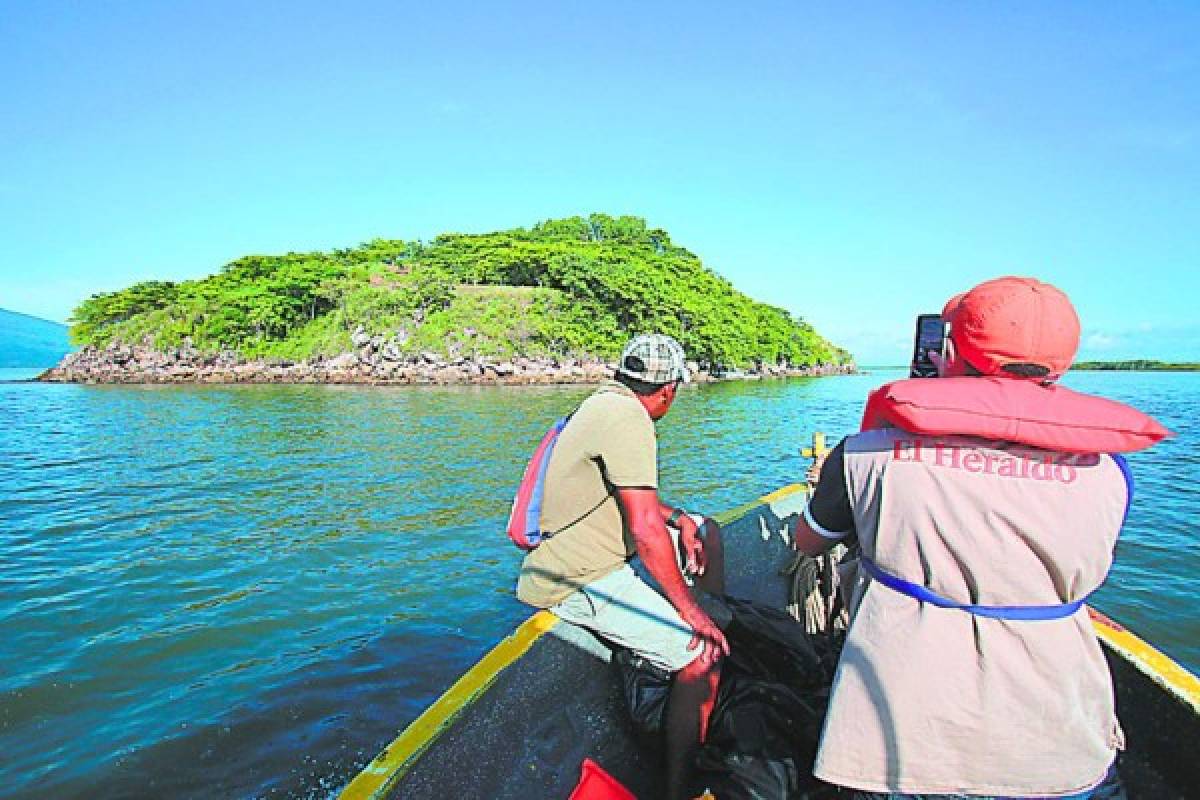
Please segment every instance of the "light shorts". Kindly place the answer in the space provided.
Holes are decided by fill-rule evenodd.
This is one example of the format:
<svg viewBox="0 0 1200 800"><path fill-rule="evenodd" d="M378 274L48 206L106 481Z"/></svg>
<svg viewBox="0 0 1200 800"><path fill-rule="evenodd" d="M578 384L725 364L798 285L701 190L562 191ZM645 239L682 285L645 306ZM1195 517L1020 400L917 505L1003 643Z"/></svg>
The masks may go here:
<svg viewBox="0 0 1200 800"><path fill-rule="evenodd" d="M666 598L638 575L630 564L626 563L616 570L582 587L549 610L561 619L589 630L614 644L627 648L657 667L672 673L683 669L700 655L701 648L687 649L694 633ZM699 604L719 626L728 622L728 613L720 599L701 591L692 590ZM678 554L678 531L668 528L671 533Z"/></svg>

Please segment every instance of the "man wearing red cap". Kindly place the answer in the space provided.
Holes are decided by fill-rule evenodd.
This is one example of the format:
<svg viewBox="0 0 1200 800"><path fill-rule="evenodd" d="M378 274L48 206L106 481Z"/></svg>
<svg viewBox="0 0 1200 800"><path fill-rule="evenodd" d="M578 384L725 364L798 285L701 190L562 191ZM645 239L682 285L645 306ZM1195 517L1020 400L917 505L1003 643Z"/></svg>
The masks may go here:
<svg viewBox="0 0 1200 800"><path fill-rule="evenodd" d="M1105 453L1148 446L1167 431L1131 408L1072 392L1053 383L1069 368L1079 343L1080 322L1068 298L1054 287L1030 278L1005 277L984 283L948 302L942 314L950 329L943 353L933 353L938 379L898 381L872 393L862 432L844 439L830 455L795 533L795 547L813 555L852 537L861 547L860 569L848 592L852 620L834 683L814 775L847 788L856 800L913 797L1124 797L1113 765L1124 740L1115 715L1111 677L1082 602L1106 577L1132 489L1123 459ZM1123 431L1132 419L1142 439ZM1078 419L1101 420L1102 432Z"/></svg>
<svg viewBox="0 0 1200 800"><path fill-rule="evenodd" d="M1080 339L1080 322L1067 296L1056 288L1031 278L1006 277L986 282L948 301L942 315L952 331L947 354L957 356L946 360L945 374L1011 375L1053 381L1066 372L1074 358Z"/></svg>

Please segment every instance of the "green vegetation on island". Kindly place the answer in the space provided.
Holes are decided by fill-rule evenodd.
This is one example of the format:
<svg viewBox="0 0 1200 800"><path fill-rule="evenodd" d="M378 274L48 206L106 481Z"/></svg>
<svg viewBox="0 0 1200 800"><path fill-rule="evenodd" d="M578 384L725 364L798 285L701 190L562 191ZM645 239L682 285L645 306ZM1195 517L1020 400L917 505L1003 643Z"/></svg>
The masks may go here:
<svg viewBox="0 0 1200 800"><path fill-rule="evenodd" d="M779 363L794 367L849 363L851 354L825 340L807 322L783 309L748 298L659 229L650 229L640 217L595 215L547 221L532 227L485 234L442 234L429 243L377 239L355 248L277 256L247 256L231 262L209 278L179 282L147 281L116 292L93 295L78 306L71 319L72 341L85 345L150 343L162 350L180 347L186 340L201 351L235 350L242 358L300 360L349 351L355 330L388 336L403 351L507 358L515 355L614 358L630 332L661 331L678 337L690 356L709 366L734 367Z"/></svg>
<svg viewBox="0 0 1200 800"><path fill-rule="evenodd" d="M1072 370L1113 371L1200 371L1200 363L1190 362L1165 362L1154 360L1126 360L1124 361L1090 361L1078 362L1072 365Z"/></svg>

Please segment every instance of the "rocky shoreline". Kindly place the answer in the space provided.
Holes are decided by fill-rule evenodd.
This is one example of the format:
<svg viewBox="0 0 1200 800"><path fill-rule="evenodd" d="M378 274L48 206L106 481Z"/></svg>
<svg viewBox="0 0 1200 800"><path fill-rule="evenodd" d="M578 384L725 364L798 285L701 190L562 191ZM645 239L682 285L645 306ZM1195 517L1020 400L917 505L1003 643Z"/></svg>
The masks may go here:
<svg viewBox="0 0 1200 800"><path fill-rule="evenodd" d="M236 352L204 353L187 346L165 351L149 346L112 344L104 348L86 347L65 357L61 363L36 378L44 382L98 384L349 384L372 385L485 385L594 384L611 378L615 364L589 360L516 357L505 361L480 357L449 357L430 352L407 354L381 338L355 334L355 350L332 357L293 362L278 360L243 360ZM856 371L853 365L825 365L801 368L770 366L757 370L710 374L691 363L696 382L733 379L851 374Z"/></svg>

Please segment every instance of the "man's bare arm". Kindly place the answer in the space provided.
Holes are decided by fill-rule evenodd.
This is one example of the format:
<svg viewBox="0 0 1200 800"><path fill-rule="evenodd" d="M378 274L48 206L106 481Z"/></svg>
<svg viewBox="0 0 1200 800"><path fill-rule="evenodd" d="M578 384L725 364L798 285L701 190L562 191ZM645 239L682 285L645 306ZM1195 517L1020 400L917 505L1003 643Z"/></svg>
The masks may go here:
<svg viewBox="0 0 1200 800"><path fill-rule="evenodd" d="M664 595L695 633L695 642L703 648L701 657L711 663L729 652L728 644L720 630L694 600L676 565L676 551L666 528L661 503L654 489L633 489L617 488L617 496L626 514L634 544L643 563L662 589Z"/></svg>
<svg viewBox="0 0 1200 800"><path fill-rule="evenodd" d="M852 533L854 524L844 476L844 456L846 443L845 438L814 466L816 475L810 467L809 481L815 485L812 497L793 529L793 548L809 555L817 555L826 551Z"/></svg>

